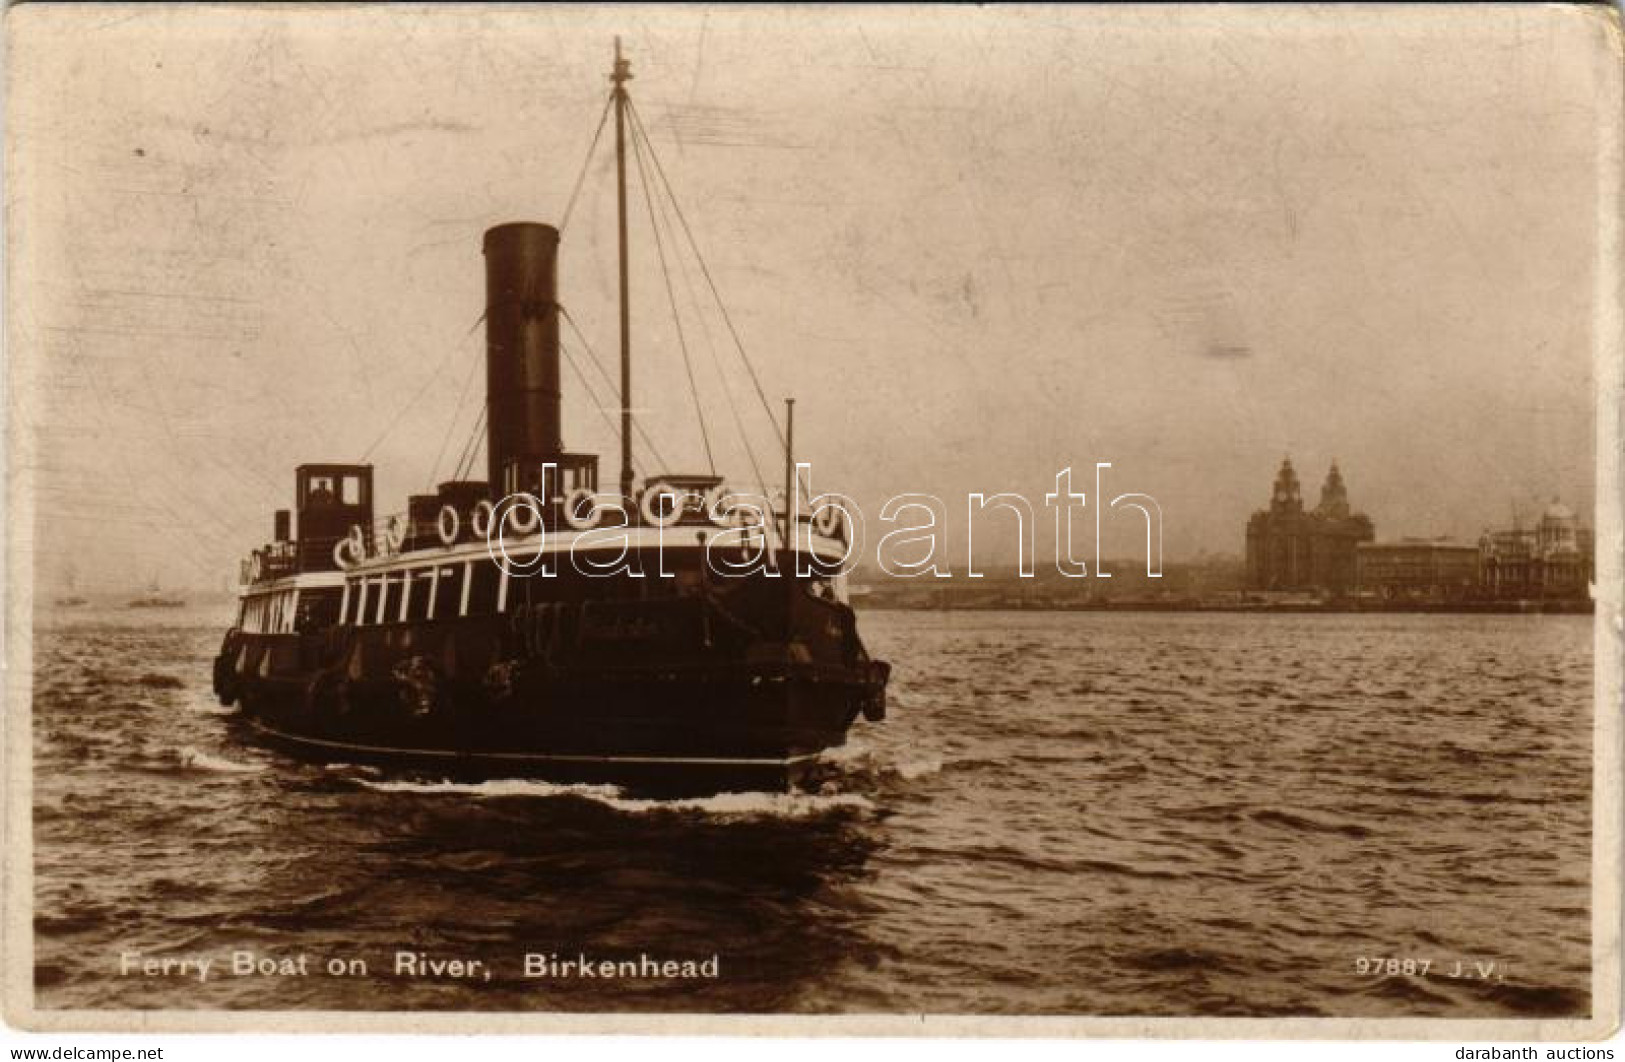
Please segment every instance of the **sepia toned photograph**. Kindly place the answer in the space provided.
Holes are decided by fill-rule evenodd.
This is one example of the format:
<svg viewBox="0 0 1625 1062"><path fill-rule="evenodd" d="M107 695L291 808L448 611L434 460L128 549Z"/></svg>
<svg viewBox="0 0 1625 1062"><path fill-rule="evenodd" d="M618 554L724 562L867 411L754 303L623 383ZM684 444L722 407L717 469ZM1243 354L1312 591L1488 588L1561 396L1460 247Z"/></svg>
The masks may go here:
<svg viewBox="0 0 1625 1062"><path fill-rule="evenodd" d="M1621 535L1621 35L1615 10L1592 5L828 7L38 4L6 11L7 678L5 999L8 1024L38 1030L412 1030L1589 1039L1618 1026Z"/></svg>

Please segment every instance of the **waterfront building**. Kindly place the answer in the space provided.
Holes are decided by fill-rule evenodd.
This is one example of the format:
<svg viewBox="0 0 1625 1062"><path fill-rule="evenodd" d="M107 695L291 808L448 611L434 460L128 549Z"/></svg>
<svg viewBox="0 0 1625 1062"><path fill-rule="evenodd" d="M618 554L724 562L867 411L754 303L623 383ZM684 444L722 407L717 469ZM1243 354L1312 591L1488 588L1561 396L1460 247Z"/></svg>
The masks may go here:
<svg viewBox="0 0 1625 1062"><path fill-rule="evenodd" d="M1474 596L1480 583L1480 550L1476 546L1458 543L1446 538L1404 538L1396 542L1360 544L1357 548L1357 585L1361 595L1373 595L1386 600L1404 599L1459 600Z"/></svg>
<svg viewBox="0 0 1625 1062"><path fill-rule="evenodd" d="M1247 584L1250 589L1272 591L1314 591L1336 597L1346 595L1355 585L1357 573L1356 548L1374 538L1373 524L1365 514L1352 510L1339 468L1334 461L1321 488L1319 501L1313 510L1305 510L1297 475L1288 457L1277 472L1269 508L1254 513L1247 526Z"/></svg>
<svg viewBox="0 0 1625 1062"><path fill-rule="evenodd" d="M1534 529L1486 530L1479 539L1480 585L1485 596L1503 599L1586 597L1593 577L1594 547L1592 530L1581 525L1574 511L1554 497Z"/></svg>

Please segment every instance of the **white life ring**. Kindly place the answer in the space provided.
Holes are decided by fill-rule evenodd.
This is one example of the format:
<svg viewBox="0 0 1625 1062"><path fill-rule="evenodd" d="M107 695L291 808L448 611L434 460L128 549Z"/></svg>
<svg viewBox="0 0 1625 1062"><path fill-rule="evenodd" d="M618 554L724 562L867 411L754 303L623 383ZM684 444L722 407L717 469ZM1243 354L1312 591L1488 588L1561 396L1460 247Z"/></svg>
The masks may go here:
<svg viewBox="0 0 1625 1062"><path fill-rule="evenodd" d="M569 492L563 503L563 520L571 529L578 531L585 531L596 527L600 519L600 512L594 492L584 487L578 487Z"/></svg>
<svg viewBox="0 0 1625 1062"><path fill-rule="evenodd" d="M456 508L448 504L442 506L437 519L437 530L439 538L443 545L449 547L453 545L456 541L461 529L461 520Z"/></svg>
<svg viewBox="0 0 1625 1062"><path fill-rule="evenodd" d="M341 538L336 541L332 554L335 565L342 570L347 570L354 566L355 560L351 549L352 543L349 538Z"/></svg>
<svg viewBox="0 0 1625 1062"><path fill-rule="evenodd" d="M389 517L384 536L384 541L389 554L393 555L399 552L405 540L407 533L407 523L405 517L399 513Z"/></svg>
<svg viewBox="0 0 1625 1062"><path fill-rule="evenodd" d="M541 526L542 518L539 500L533 494L521 493L504 500L503 522L512 528L515 533L521 535L529 535L535 533ZM525 516L520 518L521 512Z"/></svg>
<svg viewBox="0 0 1625 1062"><path fill-rule="evenodd" d="M685 507L685 496L666 485L662 484L644 491L639 503L639 510L645 524L660 529L668 528L678 523L682 517ZM656 503L662 498L671 498L670 511L662 514Z"/></svg>
<svg viewBox="0 0 1625 1062"><path fill-rule="evenodd" d="M832 504L826 504L817 510L813 519L813 527L817 534L829 538L834 538L844 541L842 534L845 525L844 512L839 506Z"/></svg>
<svg viewBox="0 0 1625 1062"><path fill-rule="evenodd" d="M367 554L365 535L360 525L352 525L347 539L352 557L358 561L366 558Z"/></svg>
<svg viewBox="0 0 1625 1062"><path fill-rule="evenodd" d="M489 538L493 513L492 503L486 499L482 499L477 503L472 512L470 521L471 527L475 535L481 538Z"/></svg>

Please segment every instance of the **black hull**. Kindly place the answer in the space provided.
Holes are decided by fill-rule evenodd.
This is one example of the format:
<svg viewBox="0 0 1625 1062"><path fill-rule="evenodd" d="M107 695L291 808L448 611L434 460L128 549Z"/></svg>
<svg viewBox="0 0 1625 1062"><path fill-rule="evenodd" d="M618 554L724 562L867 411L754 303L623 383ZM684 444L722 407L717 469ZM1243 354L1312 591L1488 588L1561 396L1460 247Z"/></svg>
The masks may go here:
<svg viewBox="0 0 1625 1062"><path fill-rule="evenodd" d="M661 798L710 795L727 792L786 792L809 786L820 776L819 753L808 753L781 760L606 756L602 757L505 752L388 747L327 740L281 732L262 721L250 718L246 725L260 742L306 762L354 764L460 782L477 782L495 779L534 779L566 785L608 785L634 796Z"/></svg>
<svg viewBox="0 0 1625 1062"><path fill-rule="evenodd" d="M274 670L278 647L268 640L263 646L248 644L218 658L216 688L222 700L239 703L254 735L306 760L365 764L456 779L523 777L567 783L612 784L637 793L676 795L794 788L814 773L819 752L845 744L847 730L861 715L877 721L883 714L886 665L867 661L855 666L776 659L717 664L562 669L536 660L510 660L484 670L479 681L457 679L414 658L353 677L341 666ZM268 675L238 671L257 656Z"/></svg>
<svg viewBox="0 0 1625 1062"><path fill-rule="evenodd" d="M515 582L508 600L482 615L337 625L306 632L228 632L214 666L214 689L222 703L237 703L259 731L308 758L381 764L456 776L517 776L688 792L785 788L794 784L823 750L840 746L857 718L882 719L889 666L868 656L857 637L850 607L769 578L731 581L685 593L665 582L639 586L629 578L620 583L597 580ZM423 595L387 606L397 616Z"/></svg>

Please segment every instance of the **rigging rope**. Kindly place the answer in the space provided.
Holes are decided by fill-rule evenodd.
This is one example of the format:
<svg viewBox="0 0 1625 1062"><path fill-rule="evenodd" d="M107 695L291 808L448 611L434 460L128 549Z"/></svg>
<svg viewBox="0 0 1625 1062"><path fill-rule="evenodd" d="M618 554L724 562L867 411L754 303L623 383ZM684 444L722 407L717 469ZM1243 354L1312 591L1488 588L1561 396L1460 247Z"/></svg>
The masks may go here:
<svg viewBox="0 0 1625 1062"><path fill-rule="evenodd" d="M603 403L574 356L561 341L560 349L568 363L574 371L583 388L612 435L618 433L618 426L609 412L610 407ZM657 454L653 455L657 463L661 463Z"/></svg>
<svg viewBox="0 0 1625 1062"><path fill-rule="evenodd" d="M714 476L716 468L703 406L700 397L672 283L654 203L648 180L647 168L637 130L634 126L633 148L656 247L685 369L696 413L696 417L710 472ZM652 144L648 149L653 153Z"/></svg>
<svg viewBox="0 0 1625 1062"><path fill-rule="evenodd" d="M786 444L785 434L774 413L771 404L728 312L683 211L657 153L651 145L650 153L657 174L672 204L688 242L742 360L746 367L761 403L774 429L781 447ZM635 128L647 142L647 132L638 109L629 98L627 102Z"/></svg>
<svg viewBox="0 0 1625 1062"><path fill-rule="evenodd" d="M471 389L473 381L482 362L475 358L471 363L454 409L453 414L431 468L431 483L435 479L455 428L463 406ZM486 318L483 312L475 325L476 328Z"/></svg>
<svg viewBox="0 0 1625 1062"><path fill-rule="evenodd" d="M567 309L561 303L559 310L579 340L589 356L591 363L598 372L612 395L618 392L618 386L610 376L600 357L587 338L584 332ZM642 439L657 465L665 466L666 462L640 420L634 420L634 432ZM619 435L617 427L615 434Z"/></svg>
<svg viewBox="0 0 1625 1062"><path fill-rule="evenodd" d="M407 402L398 409L395 415L383 430L363 452L357 463L365 463L367 459L400 423L409 409L418 402L439 377L441 370L462 347L484 319L483 312L468 331L427 376L418 390Z"/></svg>
<svg viewBox="0 0 1625 1062"><path fill-rule="evenodd" d="M728 374L723 366L701 305L691 272L683 255L677 254L675 258L689 302L692 307L713 366L719 378L722 390L743 450L755 477L755 483L765 489L766 483L740 409L728 381ZM667 213L666 198L657 199L662 219L669 232L675 232L675 224Z"/></svg>
<svg viewBox="0 0 1625 1062"><path fill-rule="evenodd" d="M592 158L603 132L614 96L610 94L607 98L596 129L557 230L562 234L569 222L589 169Z"/></svg>
<svg viewBox="0 0 1625 1062"><path fill-rule="evenodd" d="M789 441L775 414L757 373L723 300L657 152L649 138L640 112L629 96L626 103L632 116L635 133L648 145L655 170L677 217L697 263L748 374L766 415L773 428L781 449L789 454ZM807 476L797 475L795 484L810 496L811 486Z"/></svg>
<svg viewBox="0 0 1625 1062"><path fill-rule="evenodd" d="M478 453L478 443L483 434L488 412L489 406L488 400L482 407L468 441L465 445L463 453L453 477L454 480L463 480L472 470L474 460Z"/></svg>

